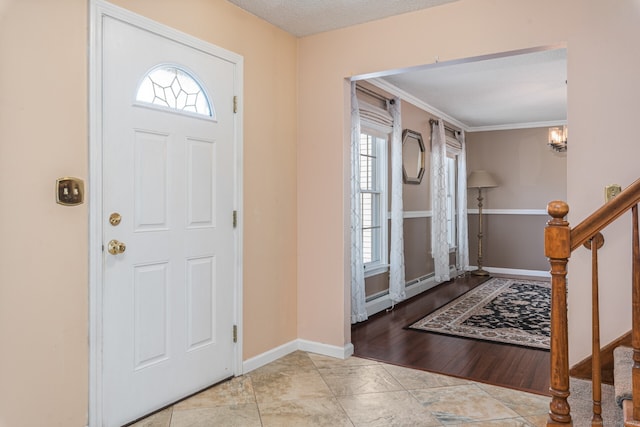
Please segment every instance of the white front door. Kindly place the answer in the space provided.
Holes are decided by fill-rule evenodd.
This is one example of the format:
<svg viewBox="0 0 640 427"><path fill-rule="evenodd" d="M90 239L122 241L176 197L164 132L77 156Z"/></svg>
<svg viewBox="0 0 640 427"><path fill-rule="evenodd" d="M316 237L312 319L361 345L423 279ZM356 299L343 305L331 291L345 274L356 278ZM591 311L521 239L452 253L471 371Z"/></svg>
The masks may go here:
<svg viewBox="0 0 640 427"><path fill-rule="evenodd" d="M235 359L233 337L235 280L234 215L235 174L234 167L234 63L140 27L105 16L102 23L102 180L103 285L102 290L102 426L122 425L233 375Z"/></svg>

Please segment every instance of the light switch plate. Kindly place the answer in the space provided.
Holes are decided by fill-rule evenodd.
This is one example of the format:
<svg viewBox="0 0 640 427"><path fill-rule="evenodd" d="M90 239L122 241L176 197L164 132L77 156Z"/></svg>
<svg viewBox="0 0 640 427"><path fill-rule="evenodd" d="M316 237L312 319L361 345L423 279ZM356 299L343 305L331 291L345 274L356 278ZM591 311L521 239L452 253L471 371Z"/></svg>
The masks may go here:
<svg viewBox="0 0 640 427"><path fill-rule="evenodd" d="M609 201L619 194L622 190L621 191L621 186L617 184L613 184L605 187L605 202Z"/></svg>
<svg viewBox="0 0 640 427"><path fill-rule="evenodd" d="M65 177L57 179L56 183L56 203L66 206L75 206L83 203L84 199L84 183L82 179L71 177Z"/></svg>

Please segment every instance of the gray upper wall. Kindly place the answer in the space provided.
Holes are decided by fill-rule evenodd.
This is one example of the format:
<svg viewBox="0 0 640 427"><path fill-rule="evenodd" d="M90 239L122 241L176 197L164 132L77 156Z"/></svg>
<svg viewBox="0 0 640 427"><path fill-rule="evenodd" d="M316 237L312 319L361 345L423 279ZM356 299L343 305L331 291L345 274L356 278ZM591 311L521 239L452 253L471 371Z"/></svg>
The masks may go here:
<svg viewBox="0 0 640 427"><path fill-rule="evenodd" d="M466 134L467 150L467 172L483 169L491 173L499 183L499 187L488 189L485 193L484 209L545 209L549 200L567 200L567 169L566 154L553 152L547 145L548 127L525 129L476 132ZM468 195L468 208L477 208L477 192L471 190Z"/></svg>

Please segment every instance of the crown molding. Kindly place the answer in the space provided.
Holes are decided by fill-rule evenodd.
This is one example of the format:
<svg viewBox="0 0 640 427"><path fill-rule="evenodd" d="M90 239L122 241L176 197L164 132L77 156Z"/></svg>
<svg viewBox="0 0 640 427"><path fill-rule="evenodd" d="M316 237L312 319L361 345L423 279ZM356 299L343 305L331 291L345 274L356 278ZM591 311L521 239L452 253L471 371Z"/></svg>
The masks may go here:
<svg viewBox="0 0 640 427"><path fill-rule="evenodd" d="M388 82L379 78L375 78L366 81L373 85L415 106L454 126L468 132L469 127L463 123L418 98Z"/></svg>

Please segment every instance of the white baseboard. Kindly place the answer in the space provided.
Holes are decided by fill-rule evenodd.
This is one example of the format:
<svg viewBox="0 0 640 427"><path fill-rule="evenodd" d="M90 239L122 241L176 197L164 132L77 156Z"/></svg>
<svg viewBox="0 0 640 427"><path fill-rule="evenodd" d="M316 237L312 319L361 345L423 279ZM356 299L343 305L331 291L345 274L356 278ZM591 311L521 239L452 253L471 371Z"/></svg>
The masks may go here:
<svg viewBox="0 0 640 427"><path fill-rule="evenodd" d="M248 359L243 362L243 373L245 374L258 368L268 364L297 350L298 350L298 346L297 339L289 342L265 352L252 358Z"/></svg>
<svg viewBox="0 0 640 427"><path fill-rule="evenodd" d="M243 373L245 374L268 364L297 350L305 351L341 359L345 359L351 356L354 352L354 347L350 342L343 347L335 346L301 339L297 339L284 344L247 360L243 362Z"/></svg>
<svg viewBox="0 0 640 427"><path fill-rule="evenodd" d="M483 209L483 214L490 215L520 215L549 216L548 212L544 209ZM468 214L478 214L480 210L476 209L467 209Z"/></svg>
<svg viewBox="0 0 640 427"><path fill-rule="evenodd" d="M304 351L341 359L345 359L349 357L353 354L354 350L353 344L349 343L343 347L335 346L301 339L297 339L299 344L298 349Z"/></svg>
<svg viewBox="0 0 640 427"><path fill-rule="evenodd" d="M515 269L492 267L482 267L490 273L510 275L521 276L529 276L546 278L550 278L551 276L549 271L531 270ZM469 268L471 272L478 267L471 266Z"/></svg>

